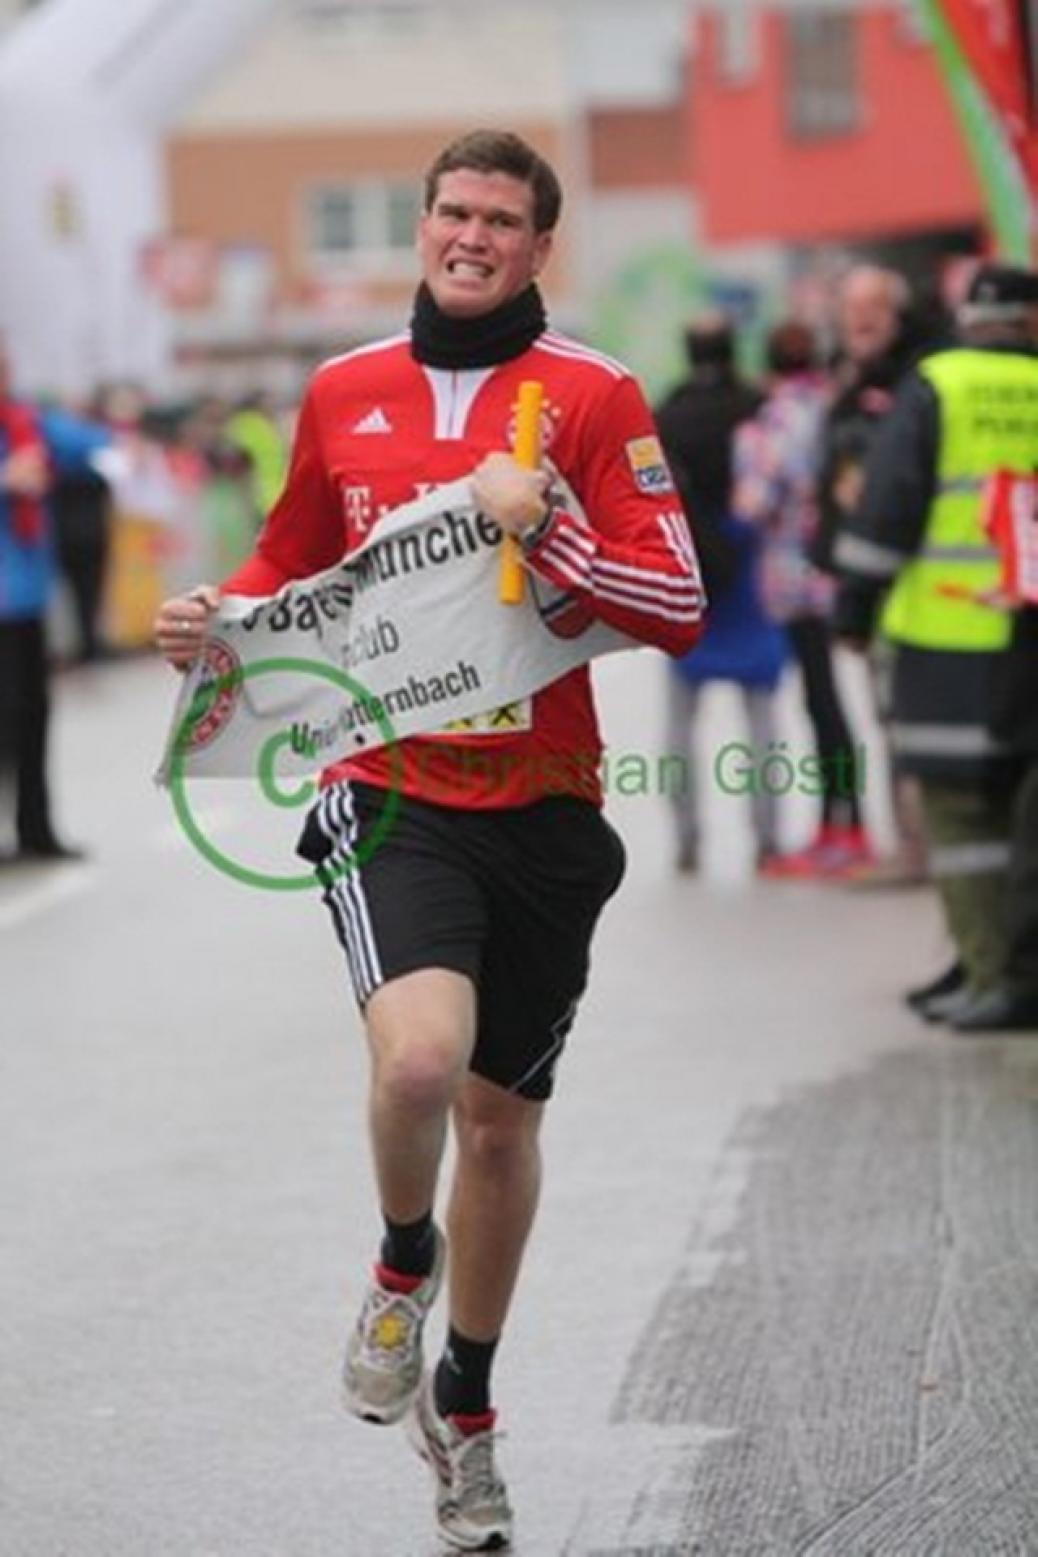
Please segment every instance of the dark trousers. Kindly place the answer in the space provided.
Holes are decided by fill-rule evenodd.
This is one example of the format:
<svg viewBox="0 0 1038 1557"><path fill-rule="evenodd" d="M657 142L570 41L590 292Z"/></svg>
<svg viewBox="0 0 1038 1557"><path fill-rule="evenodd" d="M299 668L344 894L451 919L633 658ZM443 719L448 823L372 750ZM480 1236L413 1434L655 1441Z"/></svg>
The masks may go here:
<svg viewBox="0 0 1038 1557"><path fill-rule="evenodd" d="M821 617L803 616L786 623L789 640L802 674L806 705L823 771L822 824L858 825L860 821L859 787L861 776L858 771L851 733L843 711L835 680L830 629L827 621Z"/></svg>
<svg viewBox="0 0 1038 1557"><path fill-rule="evenodd" d="M13 777L15 792L15 822L18 845L24 848L46 847L53 839L45 772L48 715L47 662L43 618L35 617L22 620L0 621L0 773L8 784Z"/></svg>
<svg viewBox="0 0 1038 1557"><path fill-rule="evenodd" d="M58 486L52 502L55 521L58 559L70 588L75 615L78 641L76 649L77 657L86 661L96 658L102 648L99 630L109 546L109 499L105 488L99 485L67 482Z"/></svg>
<svg viewBox="0 0 1038 1557"><path fill-rule="evenodd" d="M102 648L99 629L105 579L106 551L103 546L78 540L59 543L59 558L63 572L68 581L71 593L78 640L75 653L80 660L89 661L97 658Z"/></svg>
<svg viewBox="0 0 1038 1557"><path fill-rule="evenodd" d="M1011 848L1006 900L1006 932L1007 938L1006 981L1014 991L1029 999L1038 999L1038 754L1030 760L1015 798L1012 822Z"/></svg>
<svg viewBox="0 0 1038 1557"><path fill-rule="evenodd" d="M941 897L947 927L972 985L980 991L992 987L1003 977L1007 952L1008 875L1011 855L1010 834L1013 799L1012 774L1008 769L1004 780L994 784L955 785L922 779L923 808L928 840L931 875Z"/></svg>

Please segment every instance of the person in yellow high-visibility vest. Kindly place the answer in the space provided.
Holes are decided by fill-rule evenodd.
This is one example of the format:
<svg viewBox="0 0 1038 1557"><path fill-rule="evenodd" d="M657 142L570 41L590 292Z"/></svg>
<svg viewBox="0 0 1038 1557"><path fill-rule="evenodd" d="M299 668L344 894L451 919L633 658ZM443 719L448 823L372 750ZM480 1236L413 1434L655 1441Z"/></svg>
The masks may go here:
<svg viewBox="0 0 1038 1557"><path fill-rule="evenodd" d="M836 632L860 648L878 631L892 646L890 733L896 763L921 781L932 872L957 954L956 964L931 986L910 993L909 1002L923 1015L971 1030L972 1012L1001 977L1005 953L1004 918L1012 799L1018 764L989 728L994 695L1010 638L1011 616L998 599L1000 560L981 524L981 499L985 481L998 469L1029 473L1038 463L1038 273L1018 267L988 263L977 270L959 315L960 344L924 357L904 383L869 458L863 497L838 539L834 558L844 577L836 608Z"/></svg>
<svg viewBox="0 0 1038 1557"><path fill-rule="evenodd" d="M283 488L288 470L288 452L285 439L266 395L257 391L244 400L226 420L223 430L224 439L249 460L250 485L255 509L255 525L257 529L273 507Z"/></svg>

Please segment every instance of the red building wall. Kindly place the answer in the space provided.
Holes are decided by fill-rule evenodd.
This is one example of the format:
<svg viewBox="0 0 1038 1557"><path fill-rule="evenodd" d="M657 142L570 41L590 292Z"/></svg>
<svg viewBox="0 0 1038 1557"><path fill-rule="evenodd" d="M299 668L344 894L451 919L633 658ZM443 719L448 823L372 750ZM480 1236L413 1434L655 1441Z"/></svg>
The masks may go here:
<svg viewBox="0 0 1038 1557"><path fill-rule="evenodd" d="M700 22L690 79L689 125L693 187L701 203L704 236L713 243L763 240L810 242L968 225L983 220L984 202L930 50L907 37L894 12L878 8L856 17L861 115L857 130L817 139L796 139L786 124L783 34L786 21L775 13L762 18L758 70L743 84L726 83L718 63L718 19L707 15Z"/></svg>

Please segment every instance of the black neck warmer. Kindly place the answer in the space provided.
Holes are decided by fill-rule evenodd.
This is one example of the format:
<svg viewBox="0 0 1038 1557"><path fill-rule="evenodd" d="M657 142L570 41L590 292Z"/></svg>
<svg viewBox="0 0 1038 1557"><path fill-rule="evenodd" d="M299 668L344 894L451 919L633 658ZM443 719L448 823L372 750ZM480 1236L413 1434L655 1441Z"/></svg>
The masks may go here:
<svg viewBox="0 0 1038 1557"><path fill-rule="evenodd" d="M547 322L542 300L536 285L531 283L525 290L489 313L471 318L460 318L447 315L437 305L426 283L422 282L417 291L411 325L411 353L417 361L434 368L460 370L493 366L520 356L544 330Z"/></svg>

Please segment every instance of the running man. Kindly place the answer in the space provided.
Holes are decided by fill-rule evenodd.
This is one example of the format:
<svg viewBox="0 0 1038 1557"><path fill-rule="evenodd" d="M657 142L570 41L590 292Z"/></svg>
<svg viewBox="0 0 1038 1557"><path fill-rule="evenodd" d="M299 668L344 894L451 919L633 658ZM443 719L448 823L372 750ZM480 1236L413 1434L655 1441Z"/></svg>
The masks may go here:
<svg viewBox="0 0 1038 1557"><path fill-rule="evenodd" d="M598 730L586 665L565 675L480 730L418 738L328 768L298 848L316 867L364 1019L371 1060L370 1130L384 1235L344 1363L345 1402L363 1420L386 1424L408 1417L413 1440L436 1474L439 1532L458 1550L489 1550L509 1544L513 1513L495 1461L490 1375L539 1195L541 1117L586 978L594 923L623 875L623 847L601 813ZM529 588L542 579L569 593L571 609L675 655L687 651L699 634L704 602L687 527L640 390L624 367L549 330L535 279L548 259L562 200L551 166L514 134L481 130L443 150L427 174L417 242L423 275L409 331L334 359L316 372L304 400L287 484L247 562L221 587L259 596L328 567L360 544L386 511L469 473L479 508L520 543ZM569 513L547 469L525 470L510 455L519 383L533 378L544 383L543 441L584 511ZM156 642L169 661L182 668L195 657L220 593L208 585L161 607ZM371 832L388 787L400 784L403 804L390 836L362 867L337 871ZM421 1331L448 1268L449 1310L445 1348L431 1372L424 1372ZM449 1125L458 1148L444 1231L433 1219L438 1177Z"/></svg>

